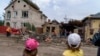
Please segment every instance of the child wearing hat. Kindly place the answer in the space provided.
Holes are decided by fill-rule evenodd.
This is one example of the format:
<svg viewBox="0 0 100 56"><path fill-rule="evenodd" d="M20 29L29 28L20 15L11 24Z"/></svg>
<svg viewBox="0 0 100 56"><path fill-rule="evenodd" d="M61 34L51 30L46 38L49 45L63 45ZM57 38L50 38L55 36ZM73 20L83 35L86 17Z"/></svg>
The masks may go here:
<svg viewBox="0 0 100 56"><path fill-rule="evenodd" d="M38 50L39 49L37 49L39 44L38 41L37 41L34 39L30 38L26 40L25 44L25 48L23 54L23 56L37 56Z"/></svg>
<svg viewBox="0 0 100 56"><path fill-rule="evenodd" d="M68 49L63 52L63 56L83 56L83 51L84 50L80 49L81 44L81 40L80 36L76 33L72 33L68 36L67 43Z"/></svg>

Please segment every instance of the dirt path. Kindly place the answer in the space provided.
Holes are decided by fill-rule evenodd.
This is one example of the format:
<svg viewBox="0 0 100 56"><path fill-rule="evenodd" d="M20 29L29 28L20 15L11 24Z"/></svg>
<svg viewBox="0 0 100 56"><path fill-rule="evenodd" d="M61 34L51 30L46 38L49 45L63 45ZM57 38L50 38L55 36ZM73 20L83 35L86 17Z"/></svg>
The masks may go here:
<svg viewBox="0 0 100 56"><path fill-rule="evenodd" d="M23 48L24 50L24 45L20 43L16 43L14 39L5 37L4 36L0 36L0 56L22 56ZM54 44L53 45L44 43L40 43L39 50L39 51L38 55L41 56L62 56L62 52L66 49L66 46L61 45L63 46L60 45L58 46ZM82 47L82 49L83 49L85 54L83 55L88 56L96 56L97 51L97 47L88 46L90 47L83 46L85 47Z"/></svg>

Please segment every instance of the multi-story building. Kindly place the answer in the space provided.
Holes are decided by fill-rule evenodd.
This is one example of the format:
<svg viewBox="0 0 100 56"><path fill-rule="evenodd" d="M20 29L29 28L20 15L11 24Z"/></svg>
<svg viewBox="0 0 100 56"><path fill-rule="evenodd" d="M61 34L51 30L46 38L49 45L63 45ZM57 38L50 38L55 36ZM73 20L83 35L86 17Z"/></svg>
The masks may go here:
<svg viewBox="0 0 100 56"><path fill-rule="evenodd" d="M86 16L83 20L84 26L84 35L85 39L90 38L92 38L93 34L99 31L97 30L100 30L100 13L96 13L98 14L91 15L87 17Z"/></svg>
<svg viewBox="0 0 100 56"><path fill-rule="evenodd" d="M30 0L11 0L11 1L7 7L5 9L5 20L4 18L5 21L5 26L6 24L6 23L10 23L10 26L13 28L21 28L23 25L23 23L28 23L32 24L37 28L42 28L42 25L46 22L47 16L44 14L43 13L37 5Z"/></svg>

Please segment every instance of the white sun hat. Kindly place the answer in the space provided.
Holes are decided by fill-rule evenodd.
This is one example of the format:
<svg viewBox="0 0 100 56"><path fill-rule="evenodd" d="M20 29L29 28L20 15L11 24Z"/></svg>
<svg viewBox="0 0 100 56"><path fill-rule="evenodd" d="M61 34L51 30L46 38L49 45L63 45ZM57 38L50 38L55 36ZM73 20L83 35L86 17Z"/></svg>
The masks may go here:
<svg viewBox="0 0 100 56"><path fill-rule="evenodd" d="M77 33L73 33L69 35L68 38L68 44L71 48L72 46L70 45L76 45L74 48L80 47L79 46L81 42L80 34L79 36Z"/></svg>

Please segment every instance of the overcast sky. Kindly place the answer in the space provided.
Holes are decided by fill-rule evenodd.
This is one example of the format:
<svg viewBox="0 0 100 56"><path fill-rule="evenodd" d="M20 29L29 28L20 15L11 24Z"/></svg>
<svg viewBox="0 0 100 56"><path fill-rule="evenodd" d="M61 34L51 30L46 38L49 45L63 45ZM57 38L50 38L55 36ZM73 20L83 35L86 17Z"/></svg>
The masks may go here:
<svg viewBox="0 0 100 56"><path fill-rule="evenodd" d="M83 18L91 14L95 14L99 12L100 12L100 0L32 0L33 2L37 4L40 8L41 12L42 10L44 14L48 16L49 19L55 19L59 21L64 21L64 18L66 14L66 17L70 19L70 18L82 20ZM1 0L0 3L0 16L2 19L2 15L4 11L4 9L8 4L10 1L11 0Z"/></svg>

